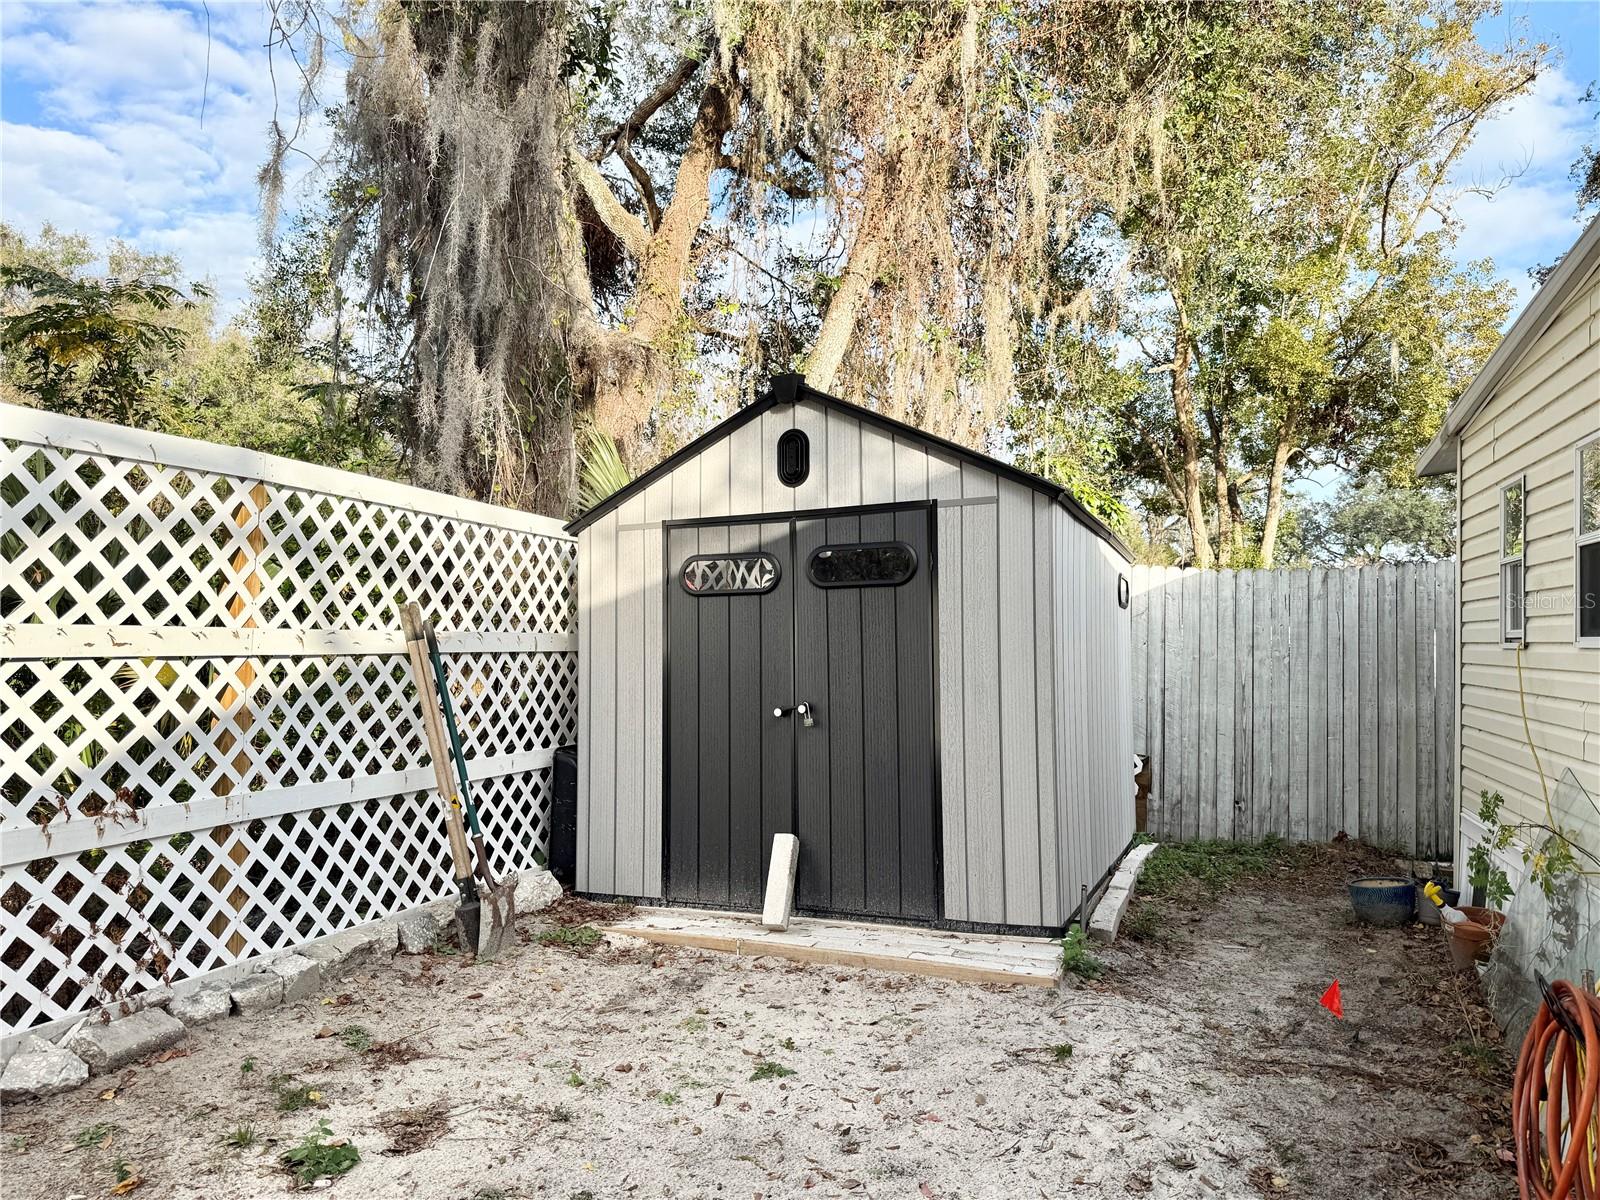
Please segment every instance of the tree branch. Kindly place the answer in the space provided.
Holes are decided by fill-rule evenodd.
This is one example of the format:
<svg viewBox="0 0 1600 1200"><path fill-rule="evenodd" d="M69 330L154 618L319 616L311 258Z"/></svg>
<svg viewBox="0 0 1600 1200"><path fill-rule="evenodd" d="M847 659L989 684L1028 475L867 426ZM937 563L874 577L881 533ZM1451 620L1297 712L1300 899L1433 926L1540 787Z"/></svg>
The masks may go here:
<svg viewBox="0 0 1600 1200"><path fill-rule="evenodd" d="M649 245L651 234L644 224L621 204L592 160L573 150L569 156L577 180L603 223L627 248L636 259L643 257Z"/></svg>
<svg viewBox="0 0 1600 1200"><path fill-rule="evenodd" d="M646 96L627 118L610 131L587 157L597 164L620 146L626 147L657 111L677 95L695 74L703 63L707 54L704 43L708 39L703 35L695 40L695 49L686 52L674 69L650 94Z"/></svg>

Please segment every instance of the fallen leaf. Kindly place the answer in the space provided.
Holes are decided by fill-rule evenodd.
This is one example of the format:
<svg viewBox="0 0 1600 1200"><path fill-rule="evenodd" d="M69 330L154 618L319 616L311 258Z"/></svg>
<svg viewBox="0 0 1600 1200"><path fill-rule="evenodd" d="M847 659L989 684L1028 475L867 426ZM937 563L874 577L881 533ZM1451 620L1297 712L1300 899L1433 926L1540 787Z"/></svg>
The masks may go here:
<svg viewBox="0 0 1600 1200"><path fill-rule="evenodd" d="M1504 1162L1513 1163L1517 1160L1513 1152L1502 1147L1497 1152L1499 1159Z"/></svg>
<svg viewBox="0 0 1600 1200"><path fill-rule="evenodd" d="M617 1065L613 1068L615 1072L622 1073L629 1073L633 1071L633 1065L625 1062Z"/></svg>
<svg viewBox="0 0 1600 1200"><path fill-rule="evenodd" d="M104 1090L99 1094L98 1099L102 1101L114 1100L122 1089L118 1086Z"/></svg>
<svg viewBox="0 0 1600 1200"><path fill-rule="evenodd" d="M482 999L484 994L481 991L468 994L465 999L474 1000Z"/></svg>
<svg viewBox="0 0 1600 1200"><path fill-rule="evenodd" d="M330 1026L325 1025L318 1030L314 1036L318 1039L324 1039L334 1036L336 1031Z"/></svg>
<svg viewBox="0 0 1600 1200"><path fill-rule="evenodd" d="M714 1100L713 1107L720 1107L722 1102L724 1093L720 1091L716 1093Z"/></svg>
<svg viewBox="0 0 1600 1200"><path fill-rule="evenodd" d="M180 1058L189 1056L192 1052L190 1049L179 1049L173 1048L165 1051L155 1056L152 1062L159 1063L165 1063Z"/></svg>
<svg viewBox="0 0 1600 1200"><path fill-rule="evenodd" d="M1275 1189L1282 1190L1288 1188L1288 1181L1285 1177L1278 1175L1274 1175L1271 1180L1272 1185Z"/></svg>
<svg viewBox="0 0 1600 1200"><path fill-rule="evenodd" d="M929 1200L935 1200L935 1194L927 1182L919 1182L919 1192Z"/></svg>
<svg viewBox="0 0 1600 1200"><path fill-rule="evenodd" d="M117 1196L129 1194L141 1186L144 1181L140 1175L132 1175L114 1186L109 1194Z"/></svg>

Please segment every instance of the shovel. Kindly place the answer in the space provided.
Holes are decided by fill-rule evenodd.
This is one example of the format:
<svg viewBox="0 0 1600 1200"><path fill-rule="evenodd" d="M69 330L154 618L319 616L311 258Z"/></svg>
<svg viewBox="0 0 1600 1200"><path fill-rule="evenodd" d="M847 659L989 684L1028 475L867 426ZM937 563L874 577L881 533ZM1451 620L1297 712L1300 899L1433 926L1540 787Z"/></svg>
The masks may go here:
<svg viewBox="0 0 1600 1200"><path fill-rule="evenodd" d="M463 950L485 960L493 958L506 946L515 920L515 877L497 882L492 874L469 784L467 770L437 642L430 622L425 622L417 605L408 603L402 615L408 651L418 683L420 701L438 788L444 807L455 878L462 899L455 913L456 936ZM477 865L474 871L463 825L463 805L476 852ZM449 763L454 760L459 786L451 778ZM489 909L489 921L483 921L483 908ZM448 750L444 738L447 725L449 738Z"/></svg>

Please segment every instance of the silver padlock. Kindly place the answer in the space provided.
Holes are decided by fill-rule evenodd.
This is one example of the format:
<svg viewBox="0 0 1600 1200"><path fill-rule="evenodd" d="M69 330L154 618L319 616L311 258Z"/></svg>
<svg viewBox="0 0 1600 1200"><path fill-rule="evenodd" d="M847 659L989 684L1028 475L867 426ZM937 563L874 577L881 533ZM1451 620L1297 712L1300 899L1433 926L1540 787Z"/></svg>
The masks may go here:
<svg viewBox="0 0 1600 1200"><path fill-rule="evenodd" d="M815 726L815 720L811 706L808 703L802 702L796 706L795 711L801 718L803 726L809 728Z"/></svg>

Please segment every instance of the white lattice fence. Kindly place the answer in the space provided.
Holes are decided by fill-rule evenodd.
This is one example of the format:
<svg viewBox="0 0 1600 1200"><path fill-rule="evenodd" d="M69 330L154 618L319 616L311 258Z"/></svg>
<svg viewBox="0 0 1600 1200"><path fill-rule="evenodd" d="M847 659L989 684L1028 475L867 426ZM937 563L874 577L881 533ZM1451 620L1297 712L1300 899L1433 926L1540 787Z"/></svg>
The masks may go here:
<svg viewBox="0 0 1600 1200"><path fill-rule="evenodd" d="M437 624L496 870L527 870L547 846L551 749L575 738L574 544L551 519L239 450L0 405L0 920L0 1016L11 1033L428 902L452 890L446 847L399 622L399 606L414 599Z"/></svg>

